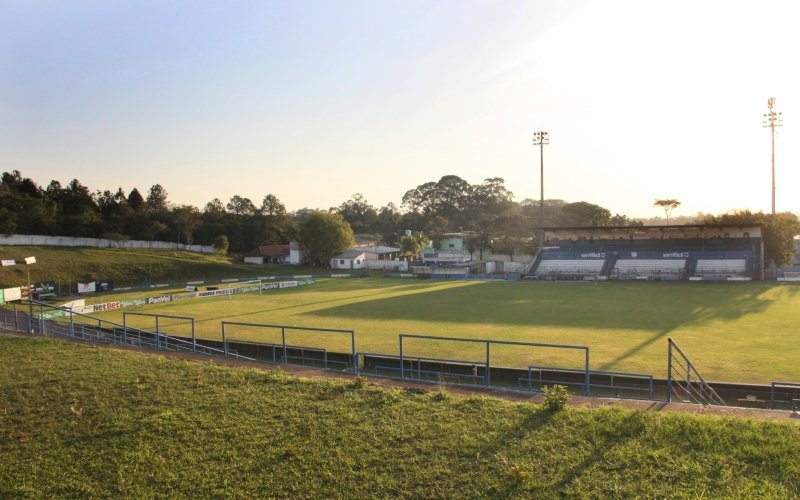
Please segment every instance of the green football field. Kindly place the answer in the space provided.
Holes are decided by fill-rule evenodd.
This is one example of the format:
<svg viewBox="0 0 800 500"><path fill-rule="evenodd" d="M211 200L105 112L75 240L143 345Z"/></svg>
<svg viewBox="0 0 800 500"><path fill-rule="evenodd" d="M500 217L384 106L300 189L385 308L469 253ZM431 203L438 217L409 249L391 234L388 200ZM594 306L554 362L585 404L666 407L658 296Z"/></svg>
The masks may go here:
<svg viewBox="0 0 800 500"><path fill-rule="evenodd" d="M595 283L420 281L378 278L320 280L309 286L224 297L188 300L123 310L129 312L193 317L198 338L220 339L222 321L355 330L358 352L398 354L400 333L589 346L591 369L634 372L666 376L668 338L675 340L707 380L763 383L800 380L800 286L771 283L609 282ZM527 347L493 346L491 364L520 367L531 364L580 368L584 359L581 352ZM480 362L486 358L483 344L411 340L404 344L404 354ZM286 343L349 352L349 336L303 332L289 332ZM227 338L280 343L280 331L273 329L227 326ZM159 330L176 335L187 335L190 331L187 321L160 319ZM155 321L152 317L128 315L127 324L153 329ZM103 314L106 319L122 322L122 310Z"/></svg>

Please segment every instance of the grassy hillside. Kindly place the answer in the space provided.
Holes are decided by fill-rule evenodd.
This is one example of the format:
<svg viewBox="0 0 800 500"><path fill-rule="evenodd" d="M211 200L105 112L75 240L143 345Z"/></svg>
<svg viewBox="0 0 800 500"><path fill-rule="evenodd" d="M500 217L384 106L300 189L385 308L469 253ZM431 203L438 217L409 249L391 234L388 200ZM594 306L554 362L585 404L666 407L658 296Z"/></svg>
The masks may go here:
<svg viewBox="0 0 800 500"><path fill-rule="evenodd" d="M45 339L0 336L0 497L113 497L195 496L347 498L385 497L430 498L520 498L570 496L785 498L800 496L800 426L793 422L775 422L614 410L571 409L553 414L542 407L480 397L458 398L443 392L416 394L337 381L299 379L280 372L228 367Z"/></svg>
<svg viewBox="0 0 800 500"><path fill-rule="evenodd" d="M297 268L288 268L284 266L257 266L231 263L227 257L179 251L118 249L79 247L52 247L0 246L0 259L15 259L18 263L28 256L34 255L38 262L30 266L31 281L49 281L61 285L64 291L70 283L74 291L76 282L100 279L112 279L118 286L134 284L172 282L200 279L211 280L235 277L250 277L263 273L286 273L297 272ZM26 270L24 264L11 267L0 267L0 286L18 286L26 283Z"/></svg>

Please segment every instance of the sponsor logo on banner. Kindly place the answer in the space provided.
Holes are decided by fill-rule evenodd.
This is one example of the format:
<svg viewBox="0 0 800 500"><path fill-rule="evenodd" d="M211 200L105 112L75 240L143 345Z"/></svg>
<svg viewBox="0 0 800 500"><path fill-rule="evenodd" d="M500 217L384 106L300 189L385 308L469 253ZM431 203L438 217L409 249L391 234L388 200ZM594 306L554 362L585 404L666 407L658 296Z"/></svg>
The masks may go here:
<svg viewBox="0 0 800 500"><path fill-rule="evenodd" d="M280 282L279 288L295 287L298 286L298 282L296 281L286 281L284 282Z"/></svg>
<svg viewBox="0 0 800 500"><path fill-rule="evenodd" d="M55 287L52 283L44 282L37 282L34 286L34 295L40 298L52 297L56 295L55 291Z"/></svg>
<svg viewBox="0 0 800 500"><path fill-rule="evenodd" d="M0 261L0 262L2 265L3 266L15 266L16 264L15 260L11 259L7 260L4 260Z"/></svg>
<svg viewBox="0 0 800 500"><path fill-rule="evenodd" d="M606 256L605 252L590 252L588 253L584 253L580 254L582 259L583 258L605 258Z"/></svg>
<svg viewBox="0 0 800 500"><path fill-rule="evenodd" d="M172 296L170 295L166 295L162 296L156 297L151 297L147 299L147 304L157 304L171 302L172 300Z"/></svg>
<svg viewBox="0 0 800 500"><path fill-rule="evenodd" d="M350 277L350 274L331 274L331 278L343 278Z"/></svg>
<svg viewBox="0 0 800 500"><path fill-rule="evenodd" d="M233 291L230 289L219 289L217 290L209 290L195 293L197 297L208 297L219 296L230 295Z"/></svg>
<svg viewBox="0 0 800 500"><path fill-rule="evenodd" d="M263 290L267 290L276 289L280 287L280 284L276 282L270 282L272 283L268 283L262 284L261 289Z"/></svg>
<svg viewBox="0 0 800 500"><path fill-rule="evenodd" d="M113 286L113 281L111 280L106 279L104 280L97 281L97 290L103 292L113 291L114 287Z"/></svg>
<svg viewBox="0 0 800 500"><path fill-rule="evenodd" d="M77 286L78 293L94 293L96 290L96 284L93 280L92 282L84 283L78 283Z"/></svg>
<svg viewBox="0 0 800 500"><path fill-rule="evenodd" d="M92 312L100 312L114 310L121 308L121 304L118 300L117 301L105 303L92 305Z"/></svg>
<svg viewBox="0 0 800 500"><path fill-rule="evenodd" d="M663 253L662 257L665 258L688 258L689 256L689 252L671 252L669 253Z"/></svg>
<svg viewBox="0 0 800 500"><path fill-rule="evenodd" d="M146 300L142 298L138 298L136 299L128 300L124 300L120 301L121 305L122 308L141 305L145 305L146 304Z"/></svg>

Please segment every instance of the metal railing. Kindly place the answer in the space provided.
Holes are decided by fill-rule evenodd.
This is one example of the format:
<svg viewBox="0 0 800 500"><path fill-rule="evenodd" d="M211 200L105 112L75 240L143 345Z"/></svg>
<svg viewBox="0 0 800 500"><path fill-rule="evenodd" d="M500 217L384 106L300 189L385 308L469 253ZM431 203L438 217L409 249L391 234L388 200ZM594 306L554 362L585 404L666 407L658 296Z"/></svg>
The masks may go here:
<svg viewBox="0 0 800 500"><path fill-rule="evenodd" d="M693 364L671 338L668 338L668 369L667 392L667 402L673 402L673 393L678 394L681 401L686 401L706 405L726 406L725 402L705 380Z"/></svg>

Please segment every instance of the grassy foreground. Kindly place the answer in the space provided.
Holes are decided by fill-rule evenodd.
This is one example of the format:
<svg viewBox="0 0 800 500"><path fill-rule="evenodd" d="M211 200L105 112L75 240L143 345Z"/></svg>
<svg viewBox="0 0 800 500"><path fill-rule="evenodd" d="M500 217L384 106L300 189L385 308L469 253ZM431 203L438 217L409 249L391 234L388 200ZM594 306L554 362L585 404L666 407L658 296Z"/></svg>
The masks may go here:
<svg viewBox="0 0 800 500"><path fill-rule="evenodd" d="M425 281L378 278L322 280L311 286L224 298L188 300L143 307L139 312L195 317L198 336L220 340L222 321L356 330L357 351L398 354L398 334L403 333L590 346L591 369L647 373L666 378L667 338L673 338L708 380L770 384L773 380L800 381L800 286L765 283L615 282L589 284L519 282ZM491 352L493 364L525 368L529 364L582 368L583 352L536 348L495 346ZM422 355L481 363L485 358L485 345L430 341L410 341L403 346L406 356ZM349 337L290 332L287 343L350 352ZM235 327L226 329L228 338L280 343L280 331ZM163 330L178 335L190 335L187 322L161 320ZM141 328L154 328L154 318L128 318ZM122 322L121 310L103 316Z"/></svg>
<svg viewBox="0 0 800 500"><path fill-rule="evenodd" d="M479 397L458 398L441 391L424 394L362 386L356 383L295 378L280 372L228 367L46 339L0 336L0 497L110 497L199 496L353 498L376 497L518 497L589 496L783 498L800 496L800 426L793 423L612 410L569 409L553 414L539 406Z"/></svg>

